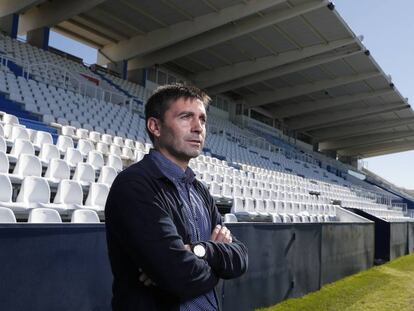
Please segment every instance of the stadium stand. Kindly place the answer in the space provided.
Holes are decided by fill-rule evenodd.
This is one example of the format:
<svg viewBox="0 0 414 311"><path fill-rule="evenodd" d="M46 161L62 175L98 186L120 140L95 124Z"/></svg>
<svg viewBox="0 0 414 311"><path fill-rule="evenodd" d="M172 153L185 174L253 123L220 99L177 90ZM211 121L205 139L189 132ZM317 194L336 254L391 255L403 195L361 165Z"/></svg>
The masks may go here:
<svg viewBox="0 0 414 311"><path fill-rule="evenodd" d="M18 75L4 66L0 74L1 90L17 111L37 117L44 122L48 132L40 131L20 124L18 116L4 112L1 119L7 150L8 163L4 163L6 176L11 171L10 178L17 187L17 200L29 204L24 207L26 214L30 212L29 206L38 200L70 218L68 211L73 211L74 204L79 208L87 208L102 212L107 187L122 168L140 159L148 151L149 143L142 114L134 112L125 107L80 94L78 90L66 85L55 75L42 75L34 72L29 76ZM338 206L359 208L387 220L407 220L402 210L392 206L392 200L398 197L380 191L363 182L356 184L349 180L351 176L339 177L319 166L310 152L305 153L289 143L261 132L244 129L213 113L209 113L208 132L204 155L192 161L191 166L219 202L227 201L231 206L231 212L241 221L300 222L315 222L338 221L335 210ZM50 62L71 71L92 73L83 66L3 35L0 47L15 59L17 64L43 61ZM27 188L30 176L36 176L45 182L38 181L29 187L44 187L45 198L23 199L19 186ZM107 78L115 82L126 92L144 99L142 87L106 73ZM52 203L47 199L50 189L56 194ZM49 84L53 80L61 81L58 86ZM19 217L23 216L20 209L14 209ZM270 144L269 139L280 144ZM66 193L65 198L61 198L62 191ZM83 201L82 188L86 193ZM380 204L386 200L388 204Z"/></svg>

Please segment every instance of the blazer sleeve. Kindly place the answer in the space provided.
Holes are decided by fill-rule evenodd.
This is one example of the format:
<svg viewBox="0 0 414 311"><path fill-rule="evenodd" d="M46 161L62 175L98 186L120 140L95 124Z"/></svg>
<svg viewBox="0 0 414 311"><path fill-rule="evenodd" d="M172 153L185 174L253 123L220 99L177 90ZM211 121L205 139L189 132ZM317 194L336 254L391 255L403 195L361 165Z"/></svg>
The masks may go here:
<svg viewBox="0 0 414 311"><path fill-rule="evenodd" d="M107 234L111 234L129 255L138 268L139 267L162 289L182 299L186 299L198 296L212 290L218 282L218 278L208 263L204 260L198 258L193 254L185 249L184 244L166 208L166 203L162 201L162 196L156 195L147 182L134 180L118 184L112 187L106 203L106 218Z"/></svg>
<svg viewBox="0 0 414 311"><path fill-rule="evenodd" d="M206 246L206 260L219 278L228 279L237 278L246 272L248 267L248 252L247 247L232 234L232 243L212 242L214 241L200 242ZM207 189L203 185L203 190L208 202L211 213L212 225L212 231L217 224L222 224L222 219L213 198L209 193Z"/></svg>

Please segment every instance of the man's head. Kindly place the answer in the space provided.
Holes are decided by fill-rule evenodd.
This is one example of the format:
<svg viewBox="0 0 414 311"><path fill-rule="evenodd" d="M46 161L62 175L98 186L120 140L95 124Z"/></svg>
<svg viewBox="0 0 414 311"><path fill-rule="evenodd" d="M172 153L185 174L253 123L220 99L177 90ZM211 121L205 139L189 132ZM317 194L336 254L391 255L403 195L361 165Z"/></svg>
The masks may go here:
<svg viewBox="0 0 414 311"><path fill-rule="evenodd" d="M148 134L155 148L161 152L168 158L182 167L185 167L190 159L196 157L201 153L204 143L206 131L206 108L210 100L209 96L202 91L195 87L178 84L164 86L157 88L155 92L149 99L145 108L146 124Z"/></svg>

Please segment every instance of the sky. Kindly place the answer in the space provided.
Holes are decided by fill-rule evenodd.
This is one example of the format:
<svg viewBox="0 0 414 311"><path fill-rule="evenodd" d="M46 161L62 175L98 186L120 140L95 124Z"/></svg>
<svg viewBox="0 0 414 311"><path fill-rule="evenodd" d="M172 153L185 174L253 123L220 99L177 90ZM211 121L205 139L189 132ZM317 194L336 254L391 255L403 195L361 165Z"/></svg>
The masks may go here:
<svg viewBox="0 0 414 311"><path fill-rule="evenodd" d="M337 0L333 2L337 10L356 35L364 35L363 43L370 50L371 54L386 74L391 74L394 83L403 96L409 98L409 102L414 108L414 90L412 86L414 70L414 20L412 16L414 9L414 0ZM365 167L398 186L414 190L414 151L410 151L383 156L364 159ZM51 32L49 45L83 58L85 63L92 64L96 62L97 56L96 50L55 33Z"/></svg>
<svg viewBox="0 0 414 311"><path fill-rule="evenodd" d="M414 107L414 90L413 86L414 68L414 21L413 17L414 5L414 0L336 0L334 3L337 10L356 35L364 35L363 43L370 50L371 54L386 74L391 74L394 83L403 97L407 97L411 106ZM408 189L414 189L414 151L409 151L388 155L364 159L367 168L395 184Z"/></svg>

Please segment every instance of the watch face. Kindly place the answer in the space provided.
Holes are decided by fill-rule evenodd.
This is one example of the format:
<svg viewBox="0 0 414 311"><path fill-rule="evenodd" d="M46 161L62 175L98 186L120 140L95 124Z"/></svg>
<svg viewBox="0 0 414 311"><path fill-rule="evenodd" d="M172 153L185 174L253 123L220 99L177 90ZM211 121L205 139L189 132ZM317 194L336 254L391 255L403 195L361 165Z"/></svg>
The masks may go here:
<svg viewBox="0 0 414 311"><path fill-rule="evenodd" d="M194 246L193 251L196 256L201 258L205 256L206 251L203 245L202 245L199 244Z"/></svg>

